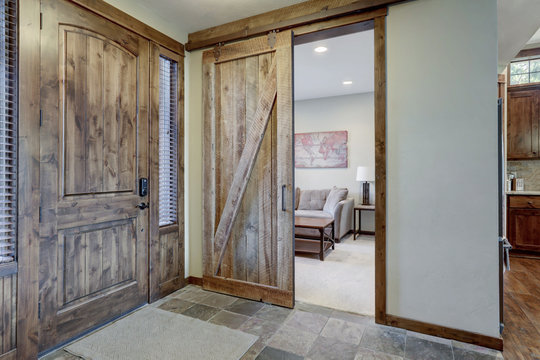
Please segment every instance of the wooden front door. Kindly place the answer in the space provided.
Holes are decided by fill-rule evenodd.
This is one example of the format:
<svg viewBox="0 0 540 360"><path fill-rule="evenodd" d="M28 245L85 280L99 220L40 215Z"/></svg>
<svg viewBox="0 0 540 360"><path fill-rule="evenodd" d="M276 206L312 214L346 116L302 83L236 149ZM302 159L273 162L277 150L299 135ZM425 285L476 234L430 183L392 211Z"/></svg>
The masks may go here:
<svg viewBox="0 0 540 360"><path fill-rule="evenodd" d="M148 201L147 196L139 197L138 178L148 178L148 128L149 50L148 41L67 1L61 0L44 0L42 4L43 24L41 39L41 94L42 114L40 164L41 217L40 222L40 351L65 341L147 302L148 295L148 210L138 209L137 204Z"/></svg>
<svg viewBox="0 0 540 360"><path fill-rule="evenodd" d="M292 56L292 32L284 31L205 51L203 55L203 94L204 128L203 151L204 164L203 177L203 259L204 265L203 288L290 307L294 304L293 286L294 282L293 219L294 214L293 169Z"/></svg>

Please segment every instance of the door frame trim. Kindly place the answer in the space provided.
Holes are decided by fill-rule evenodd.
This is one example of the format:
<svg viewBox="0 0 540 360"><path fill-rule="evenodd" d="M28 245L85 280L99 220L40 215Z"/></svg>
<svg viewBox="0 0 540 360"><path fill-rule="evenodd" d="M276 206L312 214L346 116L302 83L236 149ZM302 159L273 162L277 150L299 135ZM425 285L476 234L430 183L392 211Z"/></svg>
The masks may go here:
<svg viewBox="0 0 540 360"><path fill-rule="evenodd" d="M39 126L40 112L40 0L27 0L19 2L19 65L18 74L19 90L18 171L18 234L17 243L18 253L17 328L17 357L21 359L30 359L37 358L38 350L38 332L39 324L38 313L39 283L38 279L39 273L39 243L40 169L40 130Z"/></svg>
<svg viewBox="0 0 540 360"><path fill-rule="evenodd" d="M382 17L378 17L374 19L374 47L375 85L374 89L375 107L374 111L375 115L375 218L375 318L376 322L382 324L387 323L386 264L386 21L386 16Z"/></svg>
<svg viewBox="0 0 540 360"><path fill-rule="evenodd" d="M308 24L292 30L295 36L304 36L325 30L333 29L335 33L339 33L340 28L346 33L348 27L355 24L366 23L364 27L357 27L361 31L374 29L374 99L375 157L375 282L375 321L379 324L388 324L386 284L386 22L387 8L377 9L378 10L353 15L314 24Z"/></svg>
<svg viewBox="0 0 540 360"><path fill-rule="evenodd" d="M124 28L160 45L184 57L184 45L170 37L144 23L136 18L109 4L101 0L66 0L77 5Z"/></svg>

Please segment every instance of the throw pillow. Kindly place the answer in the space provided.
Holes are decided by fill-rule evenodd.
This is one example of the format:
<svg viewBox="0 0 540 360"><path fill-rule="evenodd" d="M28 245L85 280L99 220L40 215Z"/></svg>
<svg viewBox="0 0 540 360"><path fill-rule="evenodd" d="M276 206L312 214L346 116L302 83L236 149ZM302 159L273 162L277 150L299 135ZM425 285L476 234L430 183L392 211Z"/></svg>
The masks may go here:
<svg viewBox="0 0 540 360"><path fill-rule="evenodd" d="M344 188L338 188L334 186L331 190L326 200L326 202L323 208L323 211L333 214L334 210L336 206L340 201L345 200L348 194L348 189Z"/></svg>

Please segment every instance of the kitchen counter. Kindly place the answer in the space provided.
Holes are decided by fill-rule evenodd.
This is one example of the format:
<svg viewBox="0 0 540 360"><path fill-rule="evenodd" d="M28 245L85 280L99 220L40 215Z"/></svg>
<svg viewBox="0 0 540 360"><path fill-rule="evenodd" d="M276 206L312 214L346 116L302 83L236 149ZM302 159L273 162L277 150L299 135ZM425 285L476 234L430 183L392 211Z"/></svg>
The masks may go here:
<svg viewBox="0 0 540 360"><path fill-rule="evenodd" d="M507 191L506 194L509 195L518 195L529 196L533 196L537 195L540 196L540 191Z"/></svg>

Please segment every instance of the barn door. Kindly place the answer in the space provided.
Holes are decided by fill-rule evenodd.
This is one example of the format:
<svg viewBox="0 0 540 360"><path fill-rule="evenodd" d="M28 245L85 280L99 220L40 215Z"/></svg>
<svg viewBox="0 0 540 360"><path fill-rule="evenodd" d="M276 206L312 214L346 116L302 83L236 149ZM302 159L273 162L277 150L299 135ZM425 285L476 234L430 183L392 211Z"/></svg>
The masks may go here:
<svg viewBox="0 0 540 360"><path fill-rule="evenodd" d="M147 302L148 294L148 211L137 206L148 201L147 196L138 196L138 178L148 178L147 160L148 134L149 42L108 21L63 0L43 0L43 26L41 41L41 101L42 107L40 184L41 200L40 241L40 351L65 341Z"/></svg>
<svg viewBox="0 0 540 360"><path fill-rule="evenodd" d="M203 184L203 221L204 265L203 288L289 307L294 305L293 284L293 185L292 150L293 121L292 104L292 32L284 31L205 51L203 55L204 163Z"/></svg>

